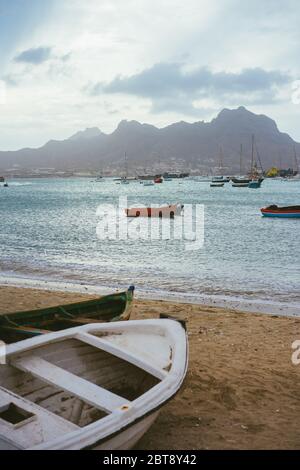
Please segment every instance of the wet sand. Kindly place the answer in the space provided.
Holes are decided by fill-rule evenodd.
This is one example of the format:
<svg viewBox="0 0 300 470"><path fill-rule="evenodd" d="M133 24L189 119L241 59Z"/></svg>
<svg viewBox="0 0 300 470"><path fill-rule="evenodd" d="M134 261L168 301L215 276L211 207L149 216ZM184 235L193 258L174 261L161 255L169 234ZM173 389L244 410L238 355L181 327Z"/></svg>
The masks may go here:
<svg viewBox="0 0 300 470"><path fill-rule="evenodd" d="M190 348L189 371L184 385L178 395L165 407L156 423L138 444L137 448L150 450L173 449L193 450L198 449L300 449L300 366L294 366L291 361L292 350L291 345L296 339L300 339L300 319L239 312L235 310L159 301L137 300L134 305L132 318L147 318L158 317L161 312L187 321ZM1 313L38 308L85 299L92 296L86 295L10 287L0 287Z"/></svg>

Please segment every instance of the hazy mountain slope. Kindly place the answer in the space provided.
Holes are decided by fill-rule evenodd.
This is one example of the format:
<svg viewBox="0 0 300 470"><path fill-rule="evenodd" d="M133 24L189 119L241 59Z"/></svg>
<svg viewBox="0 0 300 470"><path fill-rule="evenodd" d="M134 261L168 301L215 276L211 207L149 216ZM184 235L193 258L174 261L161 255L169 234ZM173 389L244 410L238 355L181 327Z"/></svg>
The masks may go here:
<svg viewBox="0 0 300 470"><path fill-rule="evenodd" d="M244 155L244 167L249 166L251 150L251 135L255 134L257 146L265 168L278 164L280 155L285 166L293 166L293 144L300 152L300 144L295 143L287 134L279 132L276 123L271 119L262 115L257 115L241 107L234 110L225 109L214 119L210 123L200 122L193 123L179 122L160 129L148 124L141 124L136 121L122 121L114 132L108 135L95 128L80 131L67 140L61 141L50 141L40 149L24 149L13 152L0 152L0 169L5 169L17 164L24 168L37 168L53 167L59 169L89 168L98 169L108 164L112 166L123 166L125 151L128 157L129 166L149 167L159 161L184 161L187 166L207 168L217 166L221 147L224 158L224 165L230 170L238 170L240 146L243 143Z"/></svg>

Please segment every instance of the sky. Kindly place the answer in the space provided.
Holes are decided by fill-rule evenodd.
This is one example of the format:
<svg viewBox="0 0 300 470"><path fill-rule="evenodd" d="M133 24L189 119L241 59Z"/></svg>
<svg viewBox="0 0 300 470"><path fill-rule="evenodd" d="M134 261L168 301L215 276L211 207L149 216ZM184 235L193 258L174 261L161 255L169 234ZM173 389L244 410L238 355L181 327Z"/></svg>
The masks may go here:
<svg viewBox="0 0 300 470"><path fill-rule="evenodd" d="M299 51L300 35L300 3L296 0L254 0L247 2L235 0L122 0L0 0L0 150L13 150L25 147L39 147L51 139L65 139L80 130L90 127L98 127L104 132L111 133L123 119L140 121L162 127L178 121L210 121L224 108L243 106L257 114L266 114L276 121L280 130L289 133L295 140L300 141L300 71Z"/></svg>

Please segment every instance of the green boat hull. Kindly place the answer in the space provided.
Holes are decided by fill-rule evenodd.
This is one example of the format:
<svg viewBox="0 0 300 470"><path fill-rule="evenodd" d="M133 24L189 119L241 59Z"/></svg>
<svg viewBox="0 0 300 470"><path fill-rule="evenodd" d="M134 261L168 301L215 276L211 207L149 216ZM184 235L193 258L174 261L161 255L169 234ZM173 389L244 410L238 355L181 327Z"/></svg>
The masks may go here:
<svg viewBox="0 0 300 470"><path fill-rule="evenodd" d="M134 296L134 288L132 285L127 291L109 295L98 298L81 302L56 306L42 309L5 314L0 314L0 340L8 343L12 343L54 331L58 331L78 326L89 323L106 322L129 320L131 312L132 303Z"/></svg>

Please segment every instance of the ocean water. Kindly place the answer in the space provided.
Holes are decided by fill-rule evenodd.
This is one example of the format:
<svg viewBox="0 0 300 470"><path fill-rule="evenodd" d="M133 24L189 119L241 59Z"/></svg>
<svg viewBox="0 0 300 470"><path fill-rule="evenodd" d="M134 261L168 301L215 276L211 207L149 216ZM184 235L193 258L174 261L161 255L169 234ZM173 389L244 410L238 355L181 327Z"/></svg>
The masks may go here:
<svg viewBox="0 0 300 470"><path fill-rule="evenodd" d="M87 178L62 179L39 179L11 181L9 188L0 187L0 282L10 279L30 279L99 286L113 289L135 284L139 292L155 297L189 296L196 301L202 297L237 299L258 302L276 302L300 305L300 252L299 247L300 219L269 219L261 217L260 208L270 204L287 205L300 204L300 183L279 181L265 181L260 189L234 188L229 184L223 188L210 188L209 184L192 180L175 180L151 187L145 187L138 183L119 185L110 178L98 184ZM96 229L101 220L97 214L97 206L105 204L117 204L119 196L128 196L128 205L176 203L205 205L205 235L203 248L189 252L183 240L102 240L97 237Z"/></svg>

